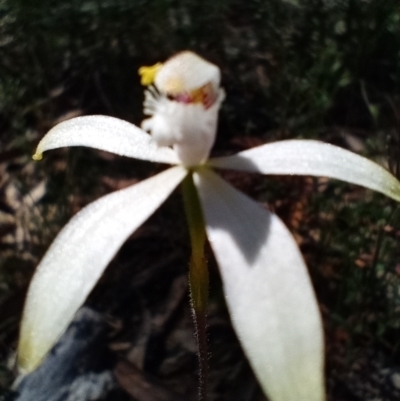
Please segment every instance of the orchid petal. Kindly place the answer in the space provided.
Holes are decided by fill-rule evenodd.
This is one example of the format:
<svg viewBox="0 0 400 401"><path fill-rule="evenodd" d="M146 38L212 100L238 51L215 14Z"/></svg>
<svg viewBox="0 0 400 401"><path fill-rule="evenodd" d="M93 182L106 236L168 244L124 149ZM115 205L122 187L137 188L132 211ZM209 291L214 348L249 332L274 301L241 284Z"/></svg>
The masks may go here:
<svg viewBox="0 0 400 401"><path fill-rule="evenodd" d="M215 65L207 61L193 52L187 51L183 51L172 57L168 60L160 67L155 76L155 83L159 90L165 93L174 94L191 91L199 88L211 82L217 88L220 83L220 69Z"/></svg>
<svg viewBox="0 0 400 401"><path fill-rule="evenodd" d="M285 174L300 175L323 176L338 179L365 187L382 193L400 202L400 182L391 174L381 166L359 155L333 145L312 140L287 140L260 146L244 151L232 156L216 158L209 161L208 165L220 168L240 170L265 174Z"/></svg>
<svg viewBox="0 0 400 401"><path fill-rule="evenodd" d="M34 158L39 160L43 152L51 149L69 146L86 146L114 153L120 155L149 161L172 164L180 164L176 154L172 149L165 147L158 147L149 134L132 124L128 122L113 117L97 115L98 116L86 116L74 118L63 122L51 129L39 143Z"/></svg>
<svg viewBox="0 0 400 401"><path fill-rule="evenodd" d="M236 190L210 170L202 168L194 176L205 218L207 235L219 266L224 286L224 290L233 325L240 341L259 381L271 401L324 401L323 368L323 338L321 321L317 304L307 270L299 250L291 234L277 216L264 209L258 204Z"/></svg>
<svg viewBox="0 0 400 401"><path fill-rule="evenodd" d="M177 166L128 188L107 195L85 207L67 224L54 241L36 270L28 292L23 317L19 344L18 359L22 371L29 372L36 368L64 331L72 319L75 313L82 304L107 266L127 237L139 227L166 199L187 173L183 167Z"/></svg>

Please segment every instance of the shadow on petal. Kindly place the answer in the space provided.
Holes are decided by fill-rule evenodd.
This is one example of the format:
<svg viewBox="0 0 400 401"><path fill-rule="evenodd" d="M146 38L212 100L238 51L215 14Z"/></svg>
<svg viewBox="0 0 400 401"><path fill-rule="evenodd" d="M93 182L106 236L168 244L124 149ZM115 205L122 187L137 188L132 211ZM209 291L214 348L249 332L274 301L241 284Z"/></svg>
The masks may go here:
<svg viewBox="0 0 400 401"><path fill-rule="evenodd" d="M322 327L317 303L304 261L292 234L278 217L238 191L210 170L202 169L195 173L194 177L205 217L207 234L221 273L227 303L235 330L261 385L271 401L324 401L323 361L323 344Z"/></svg>
<svg viewBox="0 0 400 401"><path fill-rule="evenodd" d="M201 174L195 175L195 181L201 195L201 200L207 215L207 225L219 231L224 232L226 236L231 236L245 258L249 267L256 260L260 250L267 240L270 228L270 214L259 204L250 200L247 196L237 191L234 201L231 196L232 187L217 175L208 169L202 169ZM257 220L253 219L255 214L259 217ZM260 214L259 209L266 213Z"/></svg>

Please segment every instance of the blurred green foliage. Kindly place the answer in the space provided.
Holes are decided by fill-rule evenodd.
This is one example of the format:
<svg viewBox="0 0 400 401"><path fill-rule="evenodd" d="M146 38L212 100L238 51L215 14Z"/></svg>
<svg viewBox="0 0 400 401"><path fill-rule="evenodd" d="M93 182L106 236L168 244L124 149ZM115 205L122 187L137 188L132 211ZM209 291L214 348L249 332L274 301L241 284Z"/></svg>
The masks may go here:
<svg viewBox="0 0 400 401"><path fill-rule="evenodd" d="M399 93L400 59L399 9L397 0L306 0L300 1L268 0L205 0L200 2L192 0L72 0L67 2L59 0L2 0L0 4L0 106L3 116L17 128L33 121L44 122L72 108L83 108L85 112L104 112L139 121L141 113L141 89L138 84L137 71L139 66L163 60L181 49L193 49L224 68L223 75L230 101L226 107L235 111L225 116L230 134L260 133L273 128L292 131L288 135L316 136L325 124L349 124L367 127L379 116L379 110L388 108L381 96L394 96ZM366 105L360 88L362 82L370 102ZM366 109L375 110L374 116L368 116Z"/></svg>

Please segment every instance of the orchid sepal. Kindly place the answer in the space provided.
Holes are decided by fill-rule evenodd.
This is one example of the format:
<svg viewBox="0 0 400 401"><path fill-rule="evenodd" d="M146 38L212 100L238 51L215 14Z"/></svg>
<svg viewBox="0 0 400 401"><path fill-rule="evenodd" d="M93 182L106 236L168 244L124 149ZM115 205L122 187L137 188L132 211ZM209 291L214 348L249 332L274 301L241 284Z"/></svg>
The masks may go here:
<svg viewBox="0 0 400 401"><path fill-rule="evenodd" d="M73 318L74 314L83 303L108 264L129 235L133 232L160 206L187 174L187 170L180 166L176 166L137 184L107 195L88 205L72 218L55 239L36 270L28 291L21 326L18 350L18 363L21 371L27 373L33 371L56 342Z"/></svg>
<svg viewBox="0 0 400 401"><path fill-rule="evenodd" d="M305 175L329 177L365 187L381 193L395 200L400 202L400 183L397 178L381 166L366 158L337 146L313 140L286 140L263 145L240 152L232 156L214 158L209 160L207 164L212 167L245 171L270 175Z"/></svg>
<svg viewBox="0 0 400 401"><path fill-rule="evenodd" d="M165 147L159 147L154 141L149 134L136 126L130 123L120 119L112 117L100 115L89 116L77 117L63 122L57 125L46 134L39 143L33 158L36 160L41 160L43 152L53 149L64 147L79 146L83 146L110 152L119 155L154 162L173 164L180 164L176 154L172 149Z"/></svg>
<svg viewBox="0 0 400 401"><path fill-rule="evenodd" d="M197 170L194 176L205 218L207 235L220 269L226 300L234 328L257 377L263 389L272 401L324 401L323 357L324 351L322 324L316 300L304 261L292 235L277 216L264 209L258 204L236 190L209 169L204 168Z"/></svg>

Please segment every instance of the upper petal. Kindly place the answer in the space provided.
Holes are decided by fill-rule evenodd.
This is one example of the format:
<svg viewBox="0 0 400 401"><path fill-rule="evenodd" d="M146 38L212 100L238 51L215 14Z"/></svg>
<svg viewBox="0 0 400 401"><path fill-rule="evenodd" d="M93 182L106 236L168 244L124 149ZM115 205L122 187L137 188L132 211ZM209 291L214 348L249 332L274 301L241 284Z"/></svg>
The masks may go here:
<svg viewBox="0 0 400 401"><path fill-rule="evenodd" d="M215 167L256 172L267 174L284 174L322 176L338 179L378 191L400 202L400 182L391 174L381 166L359 155L333 145L312 140L287 140L264 145L250 149L228 157L222 157L209 160L208 164Z"/></svg>
<svg viewBox="0 0 400 401"><path fill-rule="evenodd" d="M87 116L74 118L63 122L51 129L39 143L36 152L36 158L39 158L44 151L56 148L68 146L85 146L107 151L123 156L156 162L172 164L178 164L179 161L175 153L172 149L164 147L158 147L149 134L132 124L128 122L113 117L97 115L98 116Z"/></svg>
<svg viewBox="0 0 400 401"><path fill-rule="evenodd" d="M18 361L22 371L29 372L34 370L61 335L72 319L75 313L84 301L110 261L128 236L140 226L165 200L187 173L185 169L177 166L135 185L103 197L84 208L65 226L52 244L37 268L29 288L23 314L18 351Z"/></svg>
<svg viewBox="0 0 400 401"><path fill-rule="evenodd" d="M215 65L207 61L190 51L186 51L178 53L163 64L158 64L152 67L143 67L139 70L143 83L150 84L154 82L155 86L151 86L145 91L144 114L151 116L143 122L142 127L151 133L154 140L160 145L172 146L176 152L181 164L189 167L204 163L208 158L215 139L219 109L224 98L224 91L219 87L220 81L220 69Z"/></svg>
<svg viewBox="0 0 400 401"><path fill-rule="evenodd" d="M323 368L323 344L322 327L317 304L305 265L299 250L291 234L277 216L264 209L258 204L236 190L208 169L201 169L194 177L199 194L206 222L207 235L219 266L224 286L224 290L233 325L252 366L264 390L272 401L324 401Z"/></svg>
<svg viewBox="0 0 400 401"><path fill-rule="evenodd" d="M192 52L188 51L183 51L170 58L160 67L155 76L155 85L162 91L170 94L174 94L182 92L189 92L195 89L197 89L210 82L216 87L218 87L220 82L220 71L218 67Z"/></svg>

